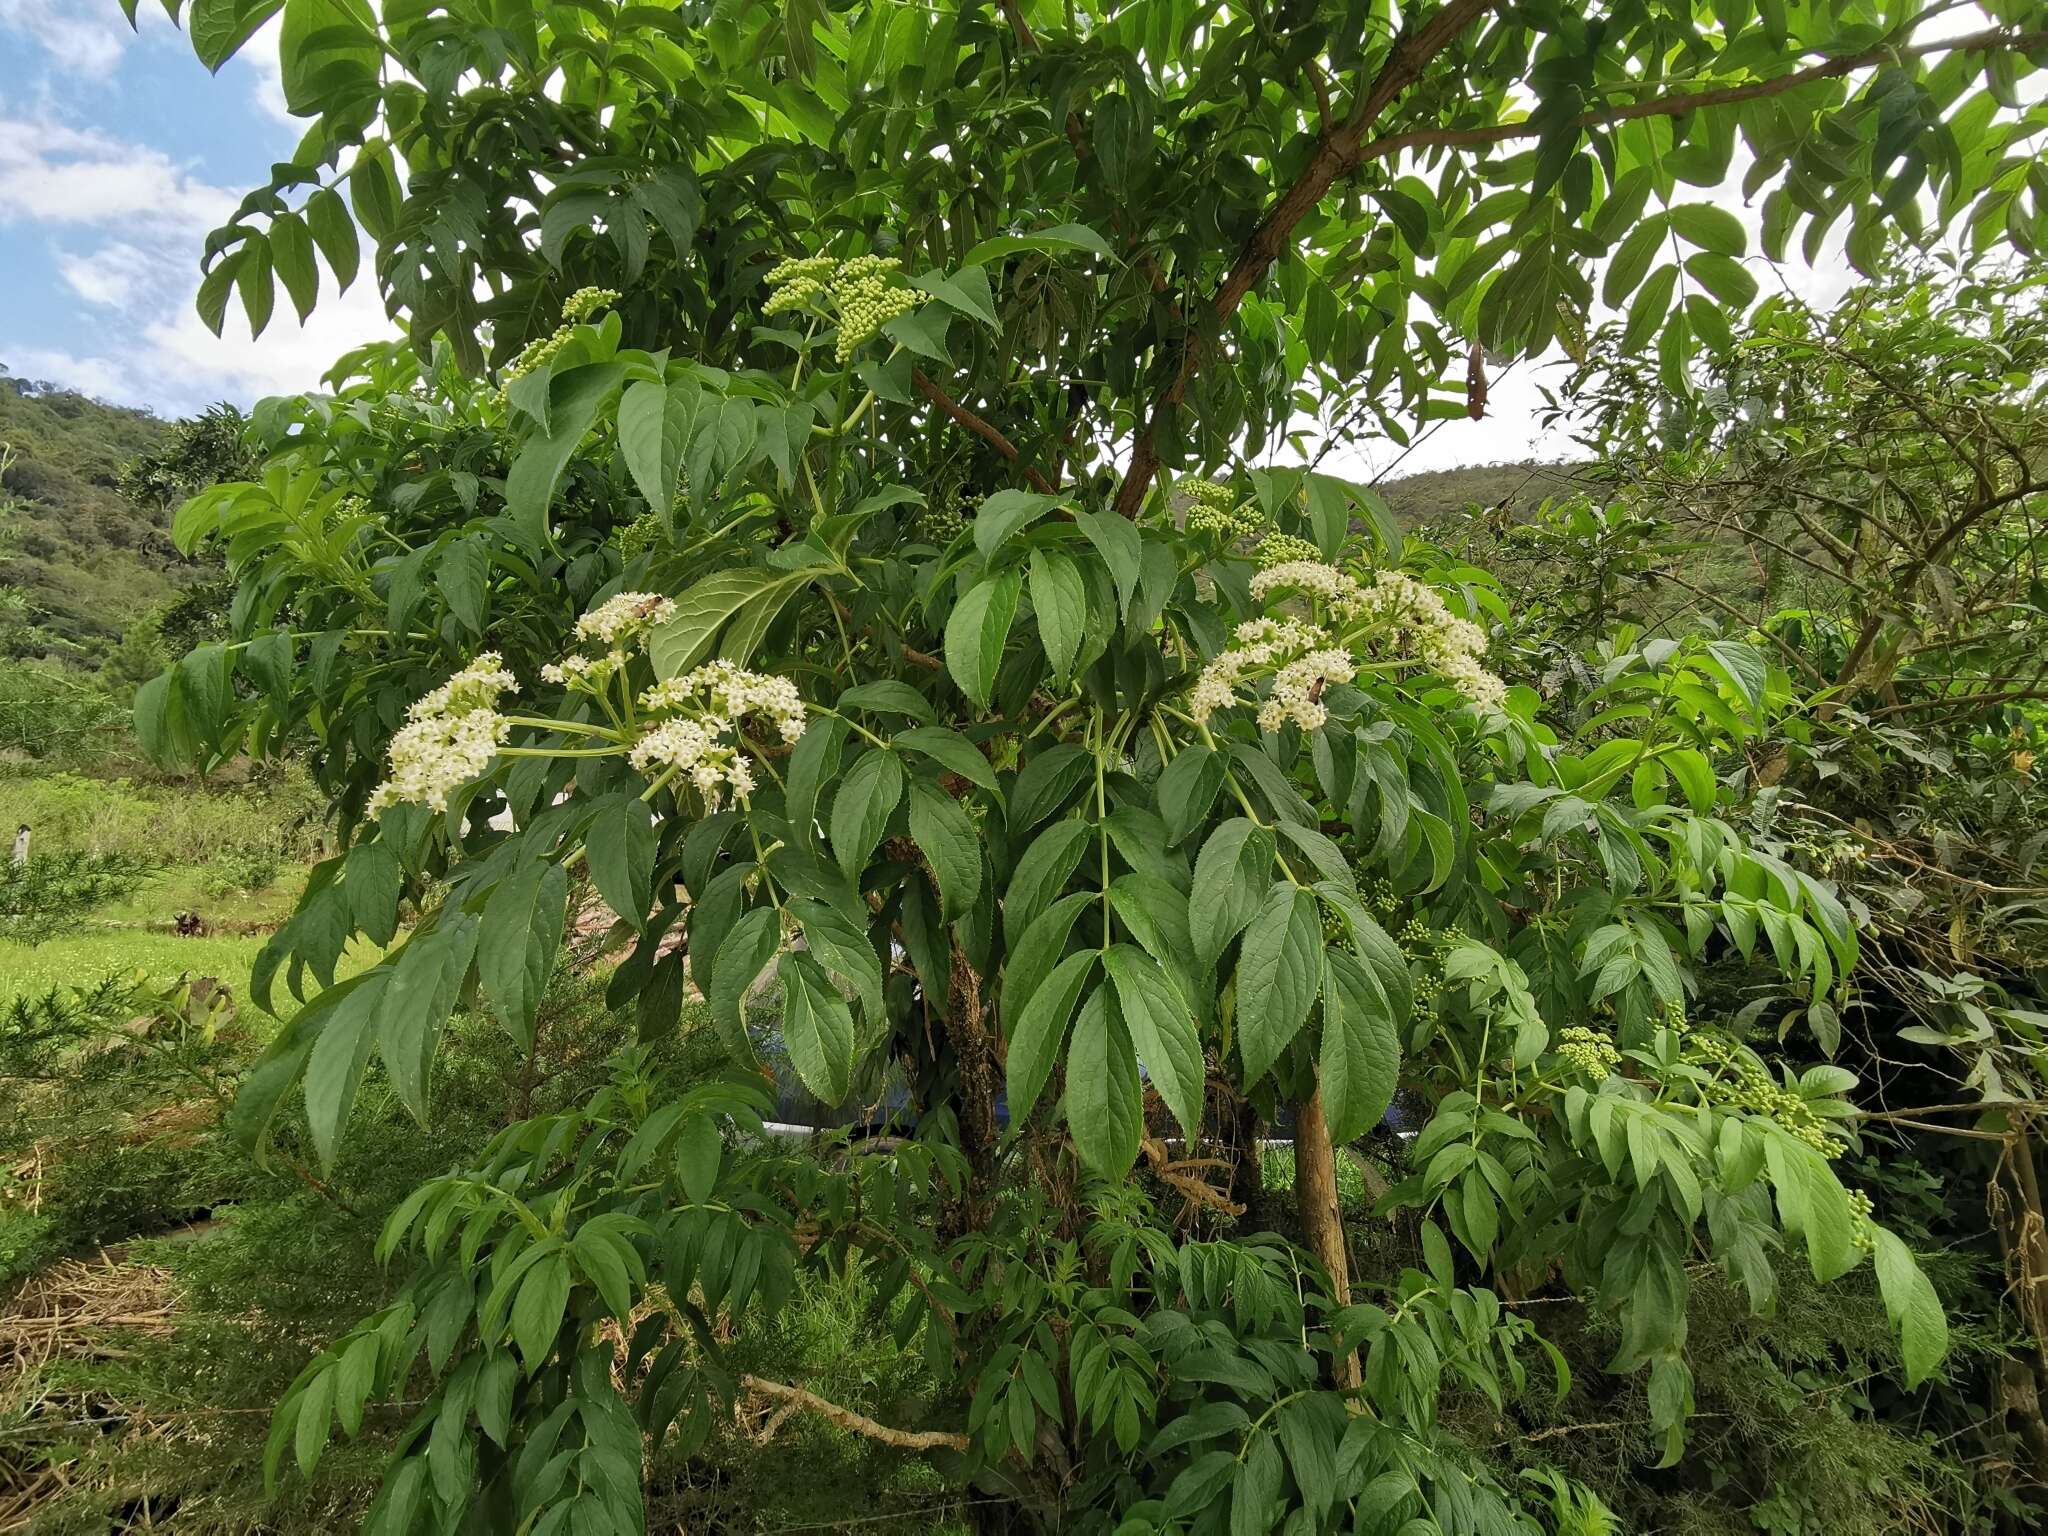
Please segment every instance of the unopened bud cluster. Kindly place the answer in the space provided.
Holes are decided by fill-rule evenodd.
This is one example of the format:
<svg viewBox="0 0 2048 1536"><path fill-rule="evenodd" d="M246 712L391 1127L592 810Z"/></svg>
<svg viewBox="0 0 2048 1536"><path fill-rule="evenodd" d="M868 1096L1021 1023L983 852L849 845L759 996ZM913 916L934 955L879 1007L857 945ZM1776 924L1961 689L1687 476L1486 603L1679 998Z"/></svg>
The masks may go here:
<svg viewBox="0 0 2048 1536"><path fill-rule="evenodd" d="M1316 563L1321 561L1321 552L1310 540L1272 530L1260 543L1255 552L1255 557L1262 570L1293 563Z"/></svg>
<svg viewBox="0 0 2048 1536"><path fill-rule="evenodd" d="M1827 1158L1838 1157L1845 1149L1845 1143L1829 1133L1825 1123L1799 1094L1780 1085L1753 1055L1722 1037L1695 1030L1687 1036L1687 1059L1713 1069L1713 1075L1701 1084L1702 1097L1717 1106L1769 1118Z"/></svg>
<svg viewBox="0 0 2048 1536"><path fill-rule="evenodd" d="M612 537L623 557L628 560L660 544L665 539L665 530L661 514L649 509L629 523L615 529Z"/></svg>
<svg viewBox="0 0 2048 1536"><path fill-rule="evenodd" d="M501 406L511 385L521 378L546 366L559 354L574 334L578 324L592 314L616 301L619 295L613 290L585 287L571 294L562 307L563 323L548 335L531 340L502 371L498 398Z"/></svg>
<svg viewBox="0 0 2048 1536"><path fill-rule="evenodd" d="M916 294L906 287L891 285L900 267L897 259L864 254L841 262L825 255L786 260L770 270L765 279L773 291L760 309L764 319L807 308L837 318L838 332L835 355L842 366L889 321L911 311L918 302Z"/></svg>
<svg viewBox="0 0 2048 1536"><path fill-rule="evenodd" d="M501 375L499 401L503 402L511 386L520 379L548 365L567 343L574 333L575 327L565 323L547 336L534 339L505 367Z"/></svg>
<svg viewBox="0 0 2048 1536"><path fill-rule="evenodd" d="M1188 533L1214 535L1226 544L1257 537L1268 525L1263 513L1252 500L1240 500L1226 483L1207 479L1189 479L1180 488L1189 505L1185 525Z"/></svg>
<svg viewBox="0 0 2048 1536"><path fill-rule="evenodd" d="M389 774L373 793L367 807L371 816L399 803L420 803L438 812L446 810L448 797L454 790L484 773L509 733L509 724L495 709L500 696L517 685L497 652L485 652L410 707L407 723L395 734L388 750Z"/></svg>
<svg viewBox="0 0 2048 1536"><path fill-rule="evenodd" d="M1411 982L1414 999L1418 1005L1432 1005L1442 993L1444 960L1454 942L1451 932L1434 928L1416 915L1401 927L1395 937L1411 960Z"/></svg>
<svg viewBox="0 0 2048 1536"><path fill-rule="evenodd" d="M1560 1031L1556 1053L1573 1071L1591 1081L1602 1082L1620 1065L1622 1058L1610 1035L1582 1026L1569 1026Z"/></svg>
<svg viewBox="0 0 2048 1536"><path fill-rule="evenodd" d="M1859 1190L1851 1190L1846 1192L1851 1210L1852 1244L1860 1251L1866 1254L1871 1253L1874 1247L1872 1224L1874 1205L1869 1195Z"/></svg>
<svg viewBox="0 0 2048 1536"><path fill-rule="evenodd" d="M957 497L944 506L934 505L927 507L917 519L914 529L918 538L944 549L968 527Z"/></svg>
<svg viewBox="0 0 2048 1536"><path fill-rule="evenodd" d="M587 286L572 293L562 306L562 316L565 322L581 322L596 312L614 305L620 296L619 291Z"/></svg>

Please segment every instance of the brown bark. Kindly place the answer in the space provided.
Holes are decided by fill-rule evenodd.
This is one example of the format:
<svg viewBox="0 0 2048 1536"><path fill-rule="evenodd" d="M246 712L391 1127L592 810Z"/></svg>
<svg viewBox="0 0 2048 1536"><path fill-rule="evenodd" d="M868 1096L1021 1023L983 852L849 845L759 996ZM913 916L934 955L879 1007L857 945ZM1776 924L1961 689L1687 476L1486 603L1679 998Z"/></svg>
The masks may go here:
<svg viewBox="0 0 2048 1536"><path fill-rule="evenodd" d="M2005 1252L2011 1293L2020 1318L2033 1337L2036 1359L2029 1363L2013 1356L2004 1385L2005 1406L2036 1454L2036 1475L2048 1476L2048 1430L2041 1413L2041 1384L2048 1381L2048 1212L2044 1212L2041 1191L2032 1153L2031 1116L2019 1118L2010 1129L2004 1159L2017 1199L2017 1210L2004 1198L1996 1175L1992 1187L1992 1212Z"/></svg>
<svg viewBox="0 0 2048 1536"><path fill-rule="evenodd" d="M1295 1192L1305 1245L1328 1273L1331 1303L1340 1308L1350 1303L1348 1251L1339 1209L1334 1150L1318 1088L1297 1109L1295 1136ZM1362 1379L1356 1353L1348 1353L1332 1359L1332 1384L1341 1391L1357 1387Z"/></svg>
<svg viewBox="0 0 2048 1536"><path fill-rule="evenodd" d="M1004 1071L997 1041L986 1020L980 979L957 944L952 952L949 1002L945 1028L954 1053L958 1082L957 1104L960 1139L969 1174L966 1188L950 1223L954 1235L984 1227L993 1208L998 1132L994 1106Z"/></svg>
<svg viewBox="0 0 2048 1536"><path fill-rule="evenodd" d="M1020 452L1007 436L986 420L956 401L919 369L912 368L912 383L921 393L957 424L990 444L1005 459L1018 464L1025 479L1041 494L1052 494L1055 488L1037 469L1021 463Z"/></svg>

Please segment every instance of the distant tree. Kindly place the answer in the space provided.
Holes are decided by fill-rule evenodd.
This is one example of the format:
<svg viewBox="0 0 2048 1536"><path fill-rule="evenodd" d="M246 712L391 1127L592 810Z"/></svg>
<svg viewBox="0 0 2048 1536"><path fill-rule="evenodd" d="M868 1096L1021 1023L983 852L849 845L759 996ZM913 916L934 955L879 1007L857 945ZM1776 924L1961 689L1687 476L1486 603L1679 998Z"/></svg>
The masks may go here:
<svg viewBox="0 0 2048 1536"><path fill-rule="evenodd" d="M246 419L235 405L221 401L197 416L177 424L161 447L145 452L122 469L118 488L133 504L161 515L203 489L219 482L246 478L258 460L245 441Z"/></svg>

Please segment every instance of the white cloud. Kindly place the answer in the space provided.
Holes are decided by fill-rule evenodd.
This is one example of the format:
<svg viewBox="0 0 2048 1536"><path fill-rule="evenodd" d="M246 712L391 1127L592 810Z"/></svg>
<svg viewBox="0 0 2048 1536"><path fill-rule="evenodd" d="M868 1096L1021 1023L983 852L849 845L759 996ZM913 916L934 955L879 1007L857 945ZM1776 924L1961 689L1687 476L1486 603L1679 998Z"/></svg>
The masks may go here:
<svg viewBox="0 0 2048 1536"><path fill-rule="evenodd" d="M302 131L307 125L306 120L294 117L288 109L283 89L279 35L281 27L281 13L257 31L237 55L237 62L244 63L255 79L254 99L265 114L280 122Z"/></svg>
<svg viewBox="0 0 2048 1536"><path fill-rule="evenodd" d="M85 253L60 251L57 257L58 272L69 288L90 304L119 310L128 308L161 283L163 275L159 256L124 241L115 241Z"/></svg>
<svg viewBox="0 0 2048 1536"><path fill-rule="evenodd" d="M313 388L336 356L367 339L394 333L367 273L348 295L335 295L330 285L303 328L279 290L277 313L261 339L251 339L238 303L231 302L225 337L216 338L202 326L193 307L202 237L232 214L235 194L208 183L158 150L52 120L0 115L0 228L18 240L38 231L49 237L59 300L66 290L100 314L78 334L109 338L106 343L59 349L9 346L7 363L18 374L69 384L107 399L180 415L224 398L246 403L262 395Z"/></svg>
<svg viewBox="0 0 2048 1536"><path fill-rule="evenodd" d="M0 224L26 222L131 228L138 224L191 231L208 229L224 220L237 203L235 194L200 180L161 152L47 119L0 117Z"/></svg>
<svg viewBox="0 0 2048 1536"><path fill-rule="evenodd" d="M345 352L371 339L398 334L387 317L373 281L365 274L344 296L326 290L302 327L280 292L278 313L260 338L252 339L238 307L231 307L222 337L215 337L200 321L188 298L144 329L143 338L146 365L173 386L181 379L197 379L210 398L252 399L258 396L317 388L319 377Z"/></svg>
<svg viewBox="0 0 2048 1536"><path fill-rule="evenodd" d="M117 403L148 407L166 415L185 415L223 398L246 405L263 396L318 388L320 377L340 355L368 340L396 335L371 282L363 277L345 296L326 291L303 327L279 294L279 310L262 336L252 340L238 304L232 302L221 338L206 329L194 309L192 283L140 293L128 311L134 328L121 337L118 355L45 349L23 349L8 358L10 368L19 376L51 379Z"/></svg>
<svg viewBox="0 0 2048 1536"><path fill-rule="evenodd" d="M0 0L0 28L18 32L39 45L53 65L69 73L104 76L112 72L135 35L112 0ZM153 4L147 12L158 22L167 20Z"/></svg>

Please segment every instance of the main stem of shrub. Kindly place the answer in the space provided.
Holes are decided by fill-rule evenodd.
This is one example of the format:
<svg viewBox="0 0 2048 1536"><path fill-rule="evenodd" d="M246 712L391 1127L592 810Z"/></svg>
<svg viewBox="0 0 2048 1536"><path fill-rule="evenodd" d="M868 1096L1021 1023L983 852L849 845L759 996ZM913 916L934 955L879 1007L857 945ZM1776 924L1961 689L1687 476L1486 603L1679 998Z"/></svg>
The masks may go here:
<svg viewBox="0 0 2048 1536"><path fill-rule="evenodd" d="M1318 1088L1297 1107L1295 1138L1295 1192L1304 1244L1328 1272L1333 1309L1350 1305L1348 1251L1339 1210L1334 1151ZM1357 1387L1361 1380L1360 1366L1355 1352L1332 1357L1332 1384L1341 1391Z"/></svg>

